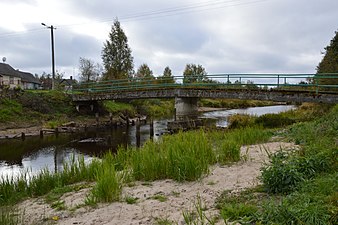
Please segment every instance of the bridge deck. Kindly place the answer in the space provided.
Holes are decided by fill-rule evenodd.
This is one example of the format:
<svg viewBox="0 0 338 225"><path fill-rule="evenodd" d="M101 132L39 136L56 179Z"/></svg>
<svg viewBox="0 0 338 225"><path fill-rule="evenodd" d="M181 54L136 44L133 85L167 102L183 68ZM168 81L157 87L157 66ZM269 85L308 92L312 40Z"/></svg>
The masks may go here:
<svg viewBox="0 0 338 225"><path fill-rule="evenodd" d="M91 101L129 99L160 98L173 98L177 97L186 98L215 98L238 99L246 99L267 100L283 102L315 102L338 103L338 74L314 75L305 74L299 75L283 74L250 74L241 74L231 75L227 75L210 75L201 80L195 80L192 82L187 82L183 76L177 77L154 79L139 79L117 80L87 83L83 83L73 88L73 101L81 102L82 101ZM253 80L260 82L253 84ZM303 82L304 79L309 82ZM233 82L234 78L237 81ZM190 79L195 77L191 76Z"/></svg>

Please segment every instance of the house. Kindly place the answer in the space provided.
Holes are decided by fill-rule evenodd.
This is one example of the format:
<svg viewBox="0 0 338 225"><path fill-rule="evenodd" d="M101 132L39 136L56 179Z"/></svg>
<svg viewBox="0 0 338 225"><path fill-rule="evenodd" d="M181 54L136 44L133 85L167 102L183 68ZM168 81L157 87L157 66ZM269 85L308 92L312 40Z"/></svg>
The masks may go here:
<svg viewBox="0 0 338 225"><path fill-rule="evenodd" d="M71 91L73 86L73 85L77 84L77 81L70 76L70 79L63 79L59 81L59 86L64 88L65 91Z"/></svg>
<svg viewBox="0 0 338 225"><path fill-rule="evenodd" d="M21 78L21 85L22 89L39 89L41 87L41 83L40 80L35 77L30 73L26 72L18 71L19 74Z"/></svg>
<svg viewBox="0 0 338 225"><path fill-rule="evenodd" d="M36 89L40 88L41 84L41 82L35 77L30 73L17 70L13 68L8 64L4 63L0 63L0 87L6 86L10 88L11 89L15 88L30 89Z"/></svg>

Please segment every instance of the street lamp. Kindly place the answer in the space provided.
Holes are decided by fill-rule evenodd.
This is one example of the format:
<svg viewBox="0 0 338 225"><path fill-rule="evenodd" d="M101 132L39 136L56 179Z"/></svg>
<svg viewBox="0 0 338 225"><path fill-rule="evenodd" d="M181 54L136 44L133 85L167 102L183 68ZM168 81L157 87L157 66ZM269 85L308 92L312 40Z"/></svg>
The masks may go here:
<svg viewBox="0 0 338 225"><path fill-rule="evenodd" d="M52 56L52 90L56 89L55 88L55 66L54 49L54 32L53 34L54 29L56 29L53 25L49 26L48 26L44 23L42 23L40 24L51 30L51 40Z"/></svg>

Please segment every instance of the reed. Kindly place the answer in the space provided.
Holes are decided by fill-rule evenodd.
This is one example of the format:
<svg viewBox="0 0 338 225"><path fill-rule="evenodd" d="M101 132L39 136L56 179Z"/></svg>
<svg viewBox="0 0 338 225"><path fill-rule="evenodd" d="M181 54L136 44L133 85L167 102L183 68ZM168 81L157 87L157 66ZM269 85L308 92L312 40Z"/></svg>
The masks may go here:
<svg viewBox="0 0 338 225"><path fill-rule="evenodd" d="M95 178L96 182L95 186L94 187L91 192L91 194L93 198L96 202L110 202L117 201L119 200L121 195L122 187L121 177L116 173L114 165L107 162L102 163L102 167L98 170L97 170Z"/></svg>
<svg viewBox="0 0 338 225"><path fill-rule="evenodd" d="M202 176L204 173L208 172L209 165L214 163L216 158L213 150L206 136L205 131L201 130L199 131L181 132L173 136L164 136L162 140L158 142L148 142L139 150L133 150L131 158L131 166L135 179L148 181L168 178L180 181L186 181L195 180Z"/></svg>

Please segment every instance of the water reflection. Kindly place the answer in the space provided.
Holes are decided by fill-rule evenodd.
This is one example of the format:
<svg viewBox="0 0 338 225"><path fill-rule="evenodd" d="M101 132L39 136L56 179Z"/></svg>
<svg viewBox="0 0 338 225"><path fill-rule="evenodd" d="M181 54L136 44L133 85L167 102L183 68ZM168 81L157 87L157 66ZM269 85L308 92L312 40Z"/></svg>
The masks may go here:
<svg viewBox="0 0 338 225"><path fill-rule="evenodd" d="M115 152L119 146L136 146L138 141L136 137L136 125L127 127L108 129L92 129L82 133L64 134L45 136L43 138L37 137L26 137L25 140L18 139L4 140L0 140L0 176L16 176L23 171L30 171L34 174L44 168L48 168L51 171L58 171L62 170L63 162L68 160L73 156L83 155L86 160L90 160L96 156L100 156L109 150ZM259 107L243 109L229 110L210 112L201 114L201 118L207 118L216 119L218 126L227 126L226 118L230 115L238 113L253 114L258 116L267 113L277 113L283 111L289 110L294 108L294 106L272 106L268 107ZM153 125L154 129L154 140L158 139L162 134L166 132L167 124L168 120L155 120ZM149 124L141 124L139 141L141 145L150 138L150 128Z"/></svg>

